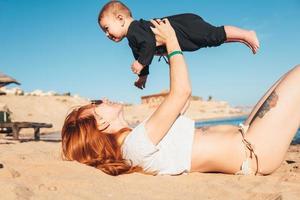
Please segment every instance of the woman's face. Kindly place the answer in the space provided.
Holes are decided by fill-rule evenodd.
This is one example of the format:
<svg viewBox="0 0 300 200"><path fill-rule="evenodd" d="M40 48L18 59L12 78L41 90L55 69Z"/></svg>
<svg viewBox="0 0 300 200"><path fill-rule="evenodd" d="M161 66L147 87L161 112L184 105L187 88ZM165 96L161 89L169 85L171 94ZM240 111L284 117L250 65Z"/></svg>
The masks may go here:
<svg viewBox="0 0 300 200"><path fill-rule="evenodd" d="M97 117L104 120L108 122L110 122L118 118L123 111L123 105L120 103L113 102L107 99L103 99L101 104L95 106L94 111L95 117Z"/></svg>

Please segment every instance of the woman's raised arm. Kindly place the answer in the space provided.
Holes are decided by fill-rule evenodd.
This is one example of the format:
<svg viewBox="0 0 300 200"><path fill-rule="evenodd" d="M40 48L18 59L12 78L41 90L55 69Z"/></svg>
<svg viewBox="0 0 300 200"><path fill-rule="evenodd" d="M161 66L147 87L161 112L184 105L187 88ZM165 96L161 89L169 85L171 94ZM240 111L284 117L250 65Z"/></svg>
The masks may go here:
<svg viewBox="0 0 300 200"><path fill-rule="evenodd" d="M170 89L169 93L161 104L148 120L145 124L145 127L149 138L156 146L168 131L174 122L177 118L189 99L191 94L191 87L186 63L182 54L177 52L181 50L174 30L167 19L163 19L162 21L160 20L155 21L151 20L152 24L156 27L151 29L154 32L157 42L159 42L166 45L167 51L169 56L170 80Z"/></svg>

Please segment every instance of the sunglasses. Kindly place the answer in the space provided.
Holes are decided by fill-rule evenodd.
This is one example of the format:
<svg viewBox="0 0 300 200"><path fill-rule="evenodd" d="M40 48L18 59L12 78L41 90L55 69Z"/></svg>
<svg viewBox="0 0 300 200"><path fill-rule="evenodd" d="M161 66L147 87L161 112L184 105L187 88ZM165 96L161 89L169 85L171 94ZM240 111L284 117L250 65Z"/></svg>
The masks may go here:
<svg viewBox="0 0 300 200"><path fill-rule="evenodd" d="M91 100L91 104L95 105L99 105L103 103L103 101L101 100Z"/></svg>

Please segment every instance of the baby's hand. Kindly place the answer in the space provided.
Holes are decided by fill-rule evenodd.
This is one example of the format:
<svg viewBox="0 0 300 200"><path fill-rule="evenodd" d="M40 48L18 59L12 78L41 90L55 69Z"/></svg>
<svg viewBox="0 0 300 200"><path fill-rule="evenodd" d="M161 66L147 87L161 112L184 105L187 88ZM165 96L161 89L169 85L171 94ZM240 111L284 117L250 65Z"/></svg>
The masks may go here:
<svg viewBox="0 0 300 200"><path fill-rule="evenodd" d="M141 71L141 70L145 67L141 64L136 60L136 62L135 60L131 66L131 69L133 73L139 75Z"/></svg>
<svg viewBox="0 0 300 200"><path fill-rule="evenodd" d="M146 80L147 82L147 76L149 75L144 75L146 76L142 76L138 77L139 78L135 81L134 85L138 88L141 89L145 88Z"/></svg>

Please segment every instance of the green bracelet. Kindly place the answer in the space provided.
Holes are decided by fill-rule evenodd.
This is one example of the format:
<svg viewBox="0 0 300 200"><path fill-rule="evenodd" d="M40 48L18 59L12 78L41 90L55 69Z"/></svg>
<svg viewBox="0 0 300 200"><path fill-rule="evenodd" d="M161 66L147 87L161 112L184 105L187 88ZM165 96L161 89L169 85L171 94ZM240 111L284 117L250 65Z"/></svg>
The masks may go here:
<svg viewBox="0 0 300 200"><path fill-rule="evenodd" d="M183 52L181 51L175 51L171 52L171 53L167 55L168 59L169 59L173 56L177 54L179 54L183 55Z"/></svg>

